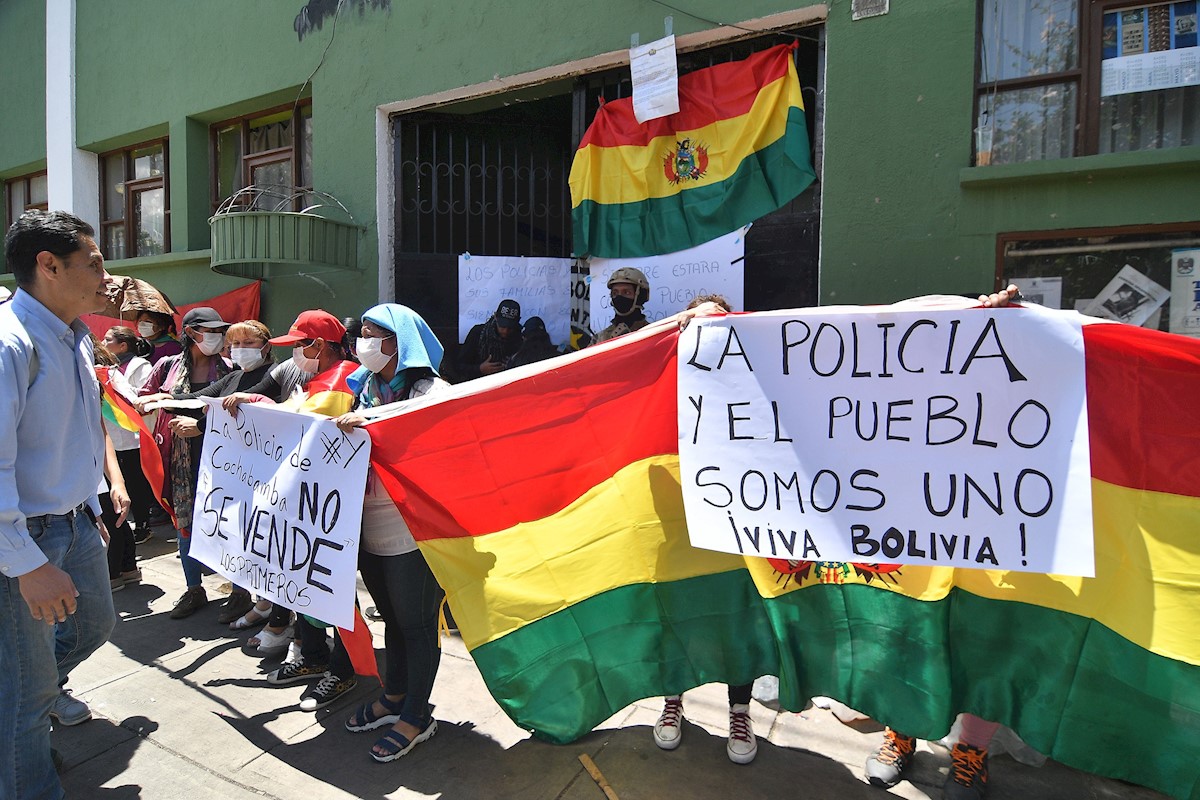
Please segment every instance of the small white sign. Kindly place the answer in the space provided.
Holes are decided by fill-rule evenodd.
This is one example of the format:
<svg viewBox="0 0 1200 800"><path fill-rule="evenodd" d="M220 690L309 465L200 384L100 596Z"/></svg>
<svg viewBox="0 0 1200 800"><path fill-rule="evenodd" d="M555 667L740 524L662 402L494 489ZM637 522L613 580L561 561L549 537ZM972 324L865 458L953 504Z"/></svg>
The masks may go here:
<svg viewBox="0 0 1200 800"><path fill-rule="evenodd" d="M609 325L614 317L607 280L615 270L624 267L635 267L645 274L650 285L650 298L643 310L648 320L653 322L682 311L696 297L708 294L722 294L736 310L744 309L744 269L745 235L750 226L745 227L694 248L663 255L621 259L589 258L590 280L590 316L591 330L597 333Z"/></svg>
<svg viewBox="0 0 1200 800"><path fill-rule="evenodd" d="M1200 85L1200 47L1189 47L1115 57L1102 61L1101 96L1108 96L1190 86Z"/></svg>
<svg viewBox="0 0 1200 800"><path fill-rule="evenodd" d="M511 299L520 304L522 322L534 316L542 318L552 342L560 345L570 338L571 258L487 256L463 254L459 257L459 341L464 342L472 326L485 322L495 311L502 299Z"/></svg>
<svg viewBox="0 0 1200 800"><path fill-rule="evenodd" d="M1194 336L1200 336L1200 249L1181 249L1172 251L1171 264L1172 287L1169 328L1172 333Z"/></svg>
<svg viewBox="0 0 1200 800"><path fill-rule="evenodd" d="M1127 263L1082 312L1088 315L1138 326L1143 325L1151 316L1171 295L1171 291L1157 283Z"/></svg>
<svg viewBox="0 0 1200 800"><path fill-rule="evenodd" d="M256 404L241 404L236 419L221 408L219 399L207 399L208 416L191 529L192 542L190 554L241 587L296 611L346 629L353 629L361 513L370 453L370 439L365 431L342 432L327 418Z"/></svg>
<svg viewBox="0 0 1200 800"><path fill-rule="evenodd" d="M630 57L633 94L632 102L635 118L640 123L674 114L679 111L678 76L675 36L669 35L656 41L630 48Z"/></svg>
<svg viewBox="0 0 1200 800"><path fill-rule="evenodd" d="M1023 298L1023 302L1034 303L1050 309L1060 309L1062 304L1062 277L1035 277L1033 278L1014 278L1011 282L1017 285Z"/></svg>
<svg viewBox="0 0 1200 800"><path fill-rule="evenodd" d="M720 551L793 560L929 565L1090 576L1094 574L1090 469L1081 316L1031 308L965 311L836 308L760 313L694 320L679 338L679 455L687 523L693 546Z"/></svg>

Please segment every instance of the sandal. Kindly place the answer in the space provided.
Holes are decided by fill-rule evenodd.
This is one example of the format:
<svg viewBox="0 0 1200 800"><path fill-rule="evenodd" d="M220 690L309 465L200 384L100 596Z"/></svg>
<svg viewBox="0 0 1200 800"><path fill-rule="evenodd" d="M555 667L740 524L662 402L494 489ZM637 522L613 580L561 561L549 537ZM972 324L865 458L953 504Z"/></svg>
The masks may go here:
<svg viewBox="0 0 1200 800"><path fill-rule="evenodd" d="M363 732L373 730L386 725L394 725L400 718L400 713L403 708L404 700L390 701L386 695L381 695L377 701L388 712L378 717L374 716L373 708L375 701L367 701L345 722L345 729L351 732Z"/></svg>
<svg viewBox="0 0 1200 800"><path fill-rule="evenodd" d="M230 629L236 631L244 630L264 624L269 620L272 610L272 606L270 606L264 611L260 611L256 605L236 620L228 624Z"/></svg>
<svg viewBox="0 0 1200 800"><path fill-rule="evenodd" d="M437 720L432 718L427 726L411 740L394 730L390 730L374 744L370 754L373 759L380 763L385 763L396 760L411 751L416 745L429 739L437 732ZM385 752L382 754L376 753L374 748L379 748Z"/></svg>

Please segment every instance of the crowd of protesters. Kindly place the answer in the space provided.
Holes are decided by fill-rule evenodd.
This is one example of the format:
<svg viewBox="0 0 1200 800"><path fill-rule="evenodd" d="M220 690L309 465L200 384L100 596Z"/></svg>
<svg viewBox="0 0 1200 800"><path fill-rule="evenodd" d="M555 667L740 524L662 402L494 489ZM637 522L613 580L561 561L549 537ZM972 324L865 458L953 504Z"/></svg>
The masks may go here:
<svg viewBox="0 0 1200 800"><path fill-rule="evenodd" d="M244 403L274 403L284 409L326 415L347 431L366 423L362 412L447 390L441 373L444 348L420 314L401 304L384 303L343 321L318 308L300 313L285 335L274 336L260 320L225 320L214 308L196 307L183 314L178 333L172 316L148 310L137 315L135 328L115 325L97 342L78 318L101 308L110 283L90 225L62 212L28 212L9 230L4 247L19 289L0 309L0 370L5 376L3 441L7 454L0 469L6 499L0 508L0 569L3 574L4 658L29 668L3 671L0 682L15 710L0 715L0 734L18 750L0 769L0 797L60 797L48 735L50 724L77 725L90 718L90 709L65 688L69 671L106 640L115 620L111 595L143 580L135 549L150 536L151 511L160 504L174 519L186 589L169 614L174 620L190 617L210 602L201 580L206 568L190 555L190 531L206 415L176 403L201 397L217 398L234 415ZM429 700L439 667L438 616L443 594L403 518L370 473L364 490L358 567L384 626L385 668L382 693L353 710L343 721L347 732L383 731L367 752L379 763L403 757L438 731ZM217 621L238 632L261 628L247 642L261 652L287 654L266 680L272 685L308 684L299 702L304 711L323 708L356 686L355 668L335 628L331 644L321 623L235 585L218 610ZM455 359L460 377L478 377L558 356L542 319L532 316L522 326L520 305L506 298L486 322L474 327ZM981 797L987 784L987 743L996 725L968 717L947 784L947 797ZM596 338L605 341L644 327L650 284L639 270L624 267L608 281L616 317ZM753 762L758 749L749 719L750 685L730 686L728 758L739 765ZM914 749L914 739L889 729L880 750L867 763L868 782L888 787L900 780ZM116 392L152 425L156 454L141 453L145 440L109 415L101 417L102 392ZM683 697L667 697L652 736L659 748L674 750L682 737ZM699 297L677 319L732 310L724 297ZM155 496L143 468L148 456L158 459L164 478L162 496ZM51 431L37 424L30 408L65 421ZM1015 289L982 299L986 305L1005 304ZM93 365L106 368L106 382L88 381ZM290 357L277 361L275 348L290 348Z"/></svg>

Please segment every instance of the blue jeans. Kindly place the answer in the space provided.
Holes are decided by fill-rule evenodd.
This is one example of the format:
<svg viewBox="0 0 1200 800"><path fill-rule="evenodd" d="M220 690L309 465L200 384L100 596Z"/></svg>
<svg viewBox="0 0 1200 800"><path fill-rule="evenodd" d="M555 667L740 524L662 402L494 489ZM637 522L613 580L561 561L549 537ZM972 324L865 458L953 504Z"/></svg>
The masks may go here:
<svg viewBox="0 0 1200 800"><path fill-rule="evenodd" d="M3 577L0 584L0 671L0 790L0 797L18 800L58 800L64 793L50 757L50 709L70 671L106 641L111 633L115 620L106 556L98 531L86 514L78 513L69 515L27 518L29 534L51 563L69 574L78 592L77 611L64 622L53 626L34 619L20 592L19 579Z"/></svg>
<svg viewBox="0 0 1200 800"><path fill-rule="evenodd" d="M422 730L431 717L429 699L440 662L441 651L438 645L437 612L443 593L420 551L391 556L378 556L360 550L359 567L364 583L385 623L385 650L386 662L384 693L405 696L400 719Z"/></svg>
<svg viewBox="0 0 1200 800"><path fill-rule="evenodd" d="M191 536L184 536L181 531L178 541L180 558L186 584L189 589L201 586L202 578L202 563L190 556Z"/></svg>

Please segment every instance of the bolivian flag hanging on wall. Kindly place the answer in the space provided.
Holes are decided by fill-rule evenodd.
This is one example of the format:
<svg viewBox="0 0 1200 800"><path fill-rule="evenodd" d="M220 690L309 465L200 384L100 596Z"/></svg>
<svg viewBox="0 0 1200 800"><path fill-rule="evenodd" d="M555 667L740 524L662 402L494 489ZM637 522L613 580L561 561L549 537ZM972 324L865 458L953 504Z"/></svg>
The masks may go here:
<svg viewBox="0 0 1200 800"><path fill-rule="evenodd" d="M802 96L793 57L794 45L781 45L755 54L742 61L725 63L684 75L679 80L679 113L639 124L634 117L631 97L603 104L586 132L573 161L570 179L575 253L603 257L634 257L675 252L710 241L777 209L796 197L814 180Z"/></svg>

